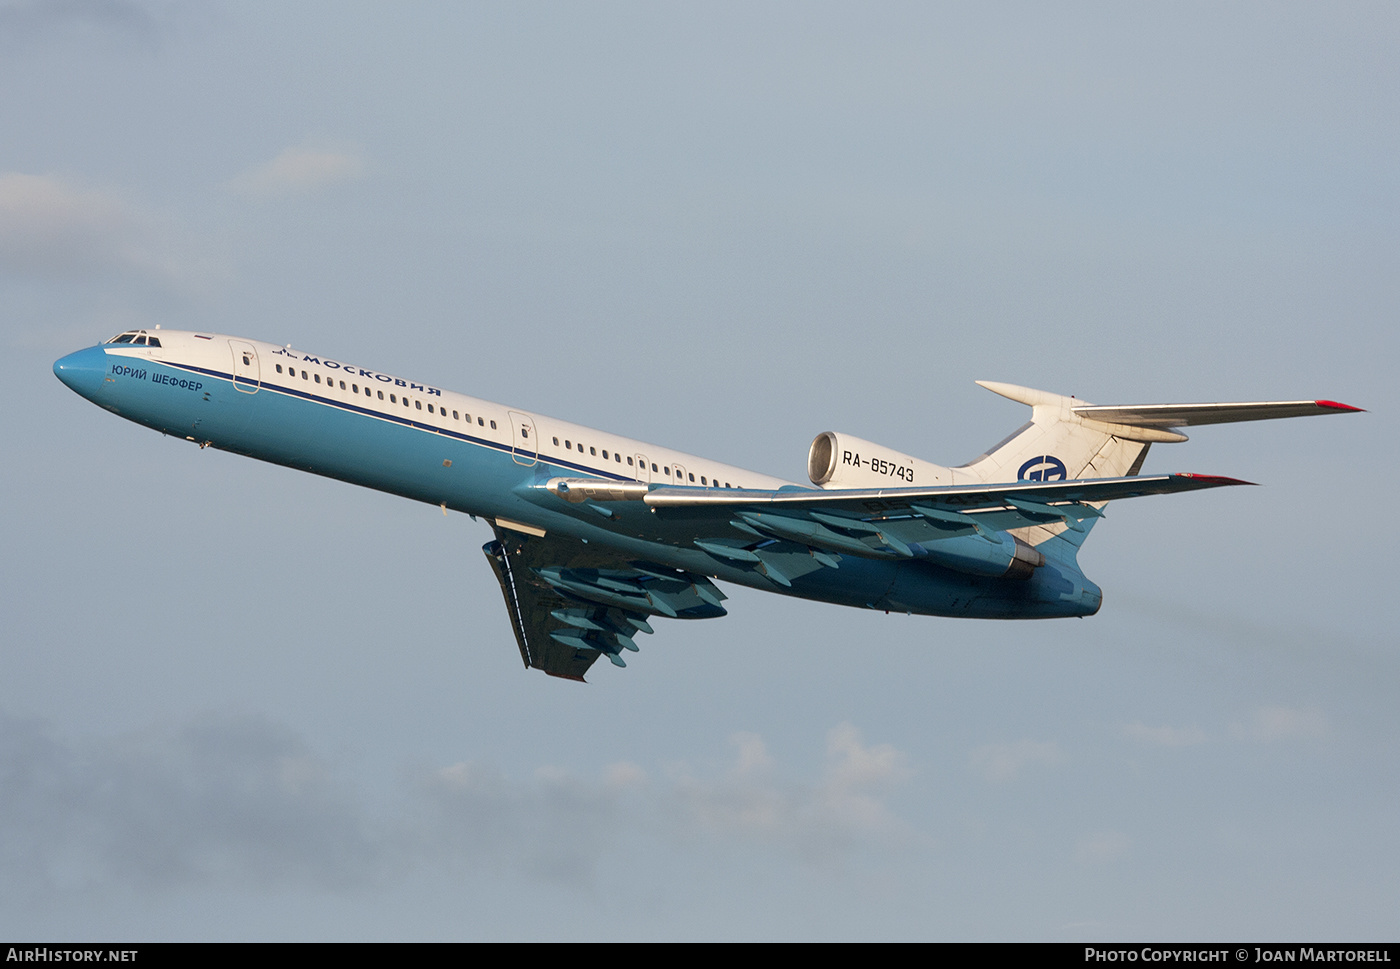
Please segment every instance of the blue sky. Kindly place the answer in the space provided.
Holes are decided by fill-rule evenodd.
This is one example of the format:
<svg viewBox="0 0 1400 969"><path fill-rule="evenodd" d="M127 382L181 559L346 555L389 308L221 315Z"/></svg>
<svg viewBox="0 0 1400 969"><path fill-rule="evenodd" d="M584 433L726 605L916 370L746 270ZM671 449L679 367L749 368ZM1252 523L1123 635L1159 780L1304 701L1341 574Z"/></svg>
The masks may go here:
<svg viewBox="0 0 1400 969"><path fill-rule="evenodd" d="M1372 939L1393 937L1399 892L1395 524L1372 509L1395 477L1399 15L1386 4L1170 5L426 5L107 3L0 3L0 338L4 344L4 676L0 678L0 928L11 939L574 938ZM995 624L871 614L732 589L728 618L660 627L627 669L598 668L585 688L523 671L482 545L491 533L468 518L163 438L93 408L51 377L52 360L130 326L224 331L299 347L798 480L814 434L839 429L945 465L967 460L1025 420L1025 408L977 389L973 379L1007 380L1104 403L1329 397L1369 409L1352 417L1198 429L1189 444L1154 447L1147 470L1228 473L1264 486L1115 503L1080 558L1106 599L1092 620Z"/></svg>

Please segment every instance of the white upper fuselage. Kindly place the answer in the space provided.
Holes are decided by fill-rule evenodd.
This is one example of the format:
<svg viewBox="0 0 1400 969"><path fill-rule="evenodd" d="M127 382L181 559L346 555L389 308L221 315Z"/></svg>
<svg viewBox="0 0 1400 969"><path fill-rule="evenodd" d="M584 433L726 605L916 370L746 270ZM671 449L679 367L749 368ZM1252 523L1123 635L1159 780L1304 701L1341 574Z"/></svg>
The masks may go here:
<svg viewBox="0 0 1400 969"><path fill-rule="evenodd" d="M332 407L352 408L365 415L401 420L409 416L416 425L467 435L522 456L521 464L530 464L526 454L585 476L701 487L774 489L791 482L691 454L455 392L293 348L218 334L162 330L149 332L162 346L106 345L107 353L146 359L213 372L228 372L231 353L236 375L248 389L285 390ZM255 351L250 364L242 364L240 347L250 347Z"/></svg>

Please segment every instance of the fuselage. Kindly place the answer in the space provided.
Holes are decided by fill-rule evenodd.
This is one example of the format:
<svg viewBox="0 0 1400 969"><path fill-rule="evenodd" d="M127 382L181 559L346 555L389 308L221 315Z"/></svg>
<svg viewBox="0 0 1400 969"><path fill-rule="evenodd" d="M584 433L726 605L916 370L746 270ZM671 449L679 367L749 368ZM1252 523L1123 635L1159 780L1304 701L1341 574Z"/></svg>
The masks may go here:
<svg viewBox="0 0 1400 969"><path fill-rule="evenodd" d="M779 593L855 606L914 613L989 618L1033 618L1093 614L1101 603L1100 591L1070 562L1053 562L1027 582L964 574L923 561L887 562L843 557L839 569L821 568L785 586L698 549L684 522L665 521L637 502L620 503L610 515L563 500L543 487L552 477L589 478L707 489L765 489L811 487L314 354L243 338L179 331L137 331L66 356L54 364L55 374L76 393L123 417L171 436L489 519L499 527L596 543L637 559Z"/></svg>

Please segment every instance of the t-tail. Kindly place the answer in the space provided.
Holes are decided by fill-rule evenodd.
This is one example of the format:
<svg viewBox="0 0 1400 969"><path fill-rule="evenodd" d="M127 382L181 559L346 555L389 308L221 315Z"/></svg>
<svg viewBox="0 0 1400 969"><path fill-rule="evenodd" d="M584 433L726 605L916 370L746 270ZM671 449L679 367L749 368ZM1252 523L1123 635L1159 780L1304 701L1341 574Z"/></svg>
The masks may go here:
<svg viewBox="0 0 1400 969"><path fill-rule="evenodd" d="M1095 405L1080 399L1006 383L977 381L984 388L1032 407L1031 420L974 460L956 468L936 465L848 435L825 431L814 440L809 456L809 475L813 483L827 489L886 487L993 487L1001 484L1137 477L1152 444L1185 442L1184 426L1355 412L1361 409L1329 400L1216 403ZM1099 515L1090 512L1075 529L1061 523L1014 529L1011 534L1050 557L1069 565ZM1106 502L1089 500L1081 503L1100 510Z"/></svg>
<svg viewBox="0 0 1400 969"><path fill-rule="evenodd" d="M1000 395L1032 407L1032 420L975 460L953 471L962 477L987 483L1014 481L1047 481L1137 476L1153 443L1182 443L1189 438L1179 429L1187 426L1355 412L1362 409L1328 400L1169 404L1095 405L1079 399L1007 383L976 381L979 385ZM1048 556L1071 562L1097 518L1084 519L1082 531L1058 526L1040 526L1022 530L1018 536Z"/></svg>
<svg viewBox="0 0 1400 969"><path fill-rule="evenodd" d="M954 471L984 483L1024 480L1043 481L1132 476L1139 472L1151 443L1182 443L1188 437L1178 429L1186 426L1353 412L1361 409L1327 400L1226 403L1095 405L1078 399L1006 383L978 381L979 385L995 393L1033 407L1031 421L977 459Z"/></svg>

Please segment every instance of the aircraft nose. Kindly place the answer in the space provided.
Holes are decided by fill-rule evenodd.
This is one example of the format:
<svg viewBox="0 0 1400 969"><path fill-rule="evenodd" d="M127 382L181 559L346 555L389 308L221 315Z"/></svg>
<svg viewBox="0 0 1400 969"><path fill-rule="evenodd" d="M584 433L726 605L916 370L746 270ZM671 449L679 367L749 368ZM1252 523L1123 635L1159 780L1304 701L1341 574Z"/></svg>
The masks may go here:
<svg viewBox="0 0 1400 969"><path fill-rule="evenodd" d="M99 347L90 347L70 354L61 358L54 363L53 368L55 375L67 386L75 392L90 400L94 399L103 385L106 372L106 353Z"/></svg>

